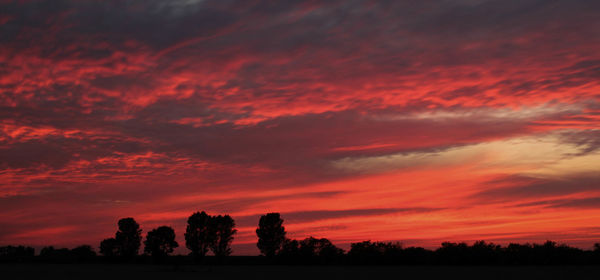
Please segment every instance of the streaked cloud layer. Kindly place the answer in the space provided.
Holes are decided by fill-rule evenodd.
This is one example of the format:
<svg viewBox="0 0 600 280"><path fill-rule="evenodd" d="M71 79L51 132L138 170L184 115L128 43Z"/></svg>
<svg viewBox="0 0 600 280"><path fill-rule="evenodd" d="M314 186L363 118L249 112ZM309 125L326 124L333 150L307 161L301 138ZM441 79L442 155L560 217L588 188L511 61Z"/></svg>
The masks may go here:
<svg viewBox="0 0 600 280"><path fill-rule="evenodd" d="M291 237L325 236L340 244L365 240L398 240L410 245L433 246L442 241L485 239L496 242L557 240L585 248L600 240L600 35L600 4L593 1L284 1L0 1L0 229L0 243L70 246L88 243L96 246L101 239L113 234L118 217L135 216L145 231L162 224L172 225L181 239L186 217L195 210L231 214L238 222L239 232L233 246L237 254L256 254L254 230L258 215L273 211L281 212Z"/></svg>

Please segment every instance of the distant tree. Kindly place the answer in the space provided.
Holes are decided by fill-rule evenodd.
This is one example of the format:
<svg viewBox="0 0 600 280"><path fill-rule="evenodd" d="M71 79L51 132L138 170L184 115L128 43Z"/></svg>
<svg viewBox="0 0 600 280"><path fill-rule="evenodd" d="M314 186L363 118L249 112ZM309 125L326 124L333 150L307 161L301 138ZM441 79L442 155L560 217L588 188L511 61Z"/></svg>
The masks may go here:
<svg viewBox="0 0 600 280"><path fill-rule="evenodd" d="M525 264L530 262L535 259L533 246L528 243L524 244L510 243L503 251L506 264Z"/></svg>
<svg viewBox="0 0 600 280"><path fill-rule="evenodd" d="M66 248L61 248L57 249L52 246L47 246L43 248L42 248L40 252L40 257L43 259L62 262L63 261L70 261L73 257L70 250Z"/></svg>
<svg viewBox="0 0 600 280"><path fill-rule="evenodd" d="M469 256L470 250L468 245L463 242L459 243L449 242L443 242L441 247L436 250L436 253L440 259L441 262L445 264L465 264L469 262Z"/></svg>
<svg viewBox="0 0 600 280"><path fill-rule="evenodd" d="M159 259L166 257L168 254L173 252L174 248L178 247L178 244L175 240L175 234L174 230L170 227L166 226L161 226L147 233L146 239L144 242L144 252L153 256L154 258Z"/></svg>
<svg viewBox="0 0 600 280"><path fill-rule="evenodd" d="M4 247L0 247L0 260L15 260L20 261L33 258L35 252L34 248L30 247L20 246L2 246Z"/></svg>
<svg viewBox="0 0 600 280"><path fill-rule="evenodd" d="M493 243L487 243L482 240L474 243L470 248L470 257L472 258L471 263L475 264L496 263L500 256L501 246L497 245Z"/></svg>
<svg viewBox="0 0 600 280"><path fill-rule="evenodd" d="M82 245L77 247L76 247L71 250L71 253L76 260L79 261L85 261L90 260L96 257L96 253L92 248L91 246L87 245Z"/></svg>
<svg viewBox="0 0 600 280"><path fill-rule="evenodd" d="M54 251L56 249L52 246L46 246L42 248L40 252L40 256L42 256L42 257L51 255Z"/></svg>
<svg viewBox="0 0 600 280"><path fill-rule="evenodd" d="M370 241L366 241L355 243L351 243L351 247L348 253L349 257L354 261L360 263L373 263L380 262L382 257L384 253L384 248L369 240Z"/></svg>
<svg viewBox="0 0 600 280"><path fill-rule="evenodd" d="M286 259L291 259L298 258L300 253L300 244L297 240L293 239L286 239L282 244L280 251L279 249L278 256L279 256Z"/></svg>
<svg viewBox="0 0 600 280"><path fill-rule="evenodd" d="M398 262L402 264L408 264L412 265L419 264L433 264L435 259L435 254L433 251L420 247L409 247L402 249L402 257L398 259Z"/></svg>
<svg viewBox="0 0 600 280"><path fill-rule="evenodd" d="M324 238L318 239L311 236L311 237L305 239L300 242L300 249L299 247L300 255L304 258L313 258L317 257L327 261L332 261L342 255L345 252L331 243L328 239Z"/></svg>
<svg viewBox="0 0 600 280"><path fill-rule="evenodd" d="M352 243L348 255L353 262L358 263L379 264L384 263L388 264L397 263L405 259L404 252L401 244L397 242L380 242L362 241L364 242Z"/></svg>
<svg viewBox="0 0 600 280"><path fill-rule="evenodd" d="M137 255L141 244L141 230L137 222L132 218L123 218L118 221L118 225L119 229L116 233L115 238L119 245L119 255L123 257L129 258L133 257Z"/></svg>
<svg viewBox="0 0 600 280"><path fill-rule="evenodd" d="M211 226L211 217L203 211L194 213L188 218L185 236L186 243L186 247L192 251L192 255L196 258L201 258L205 256L208 251L209 247L214 243L216 238L215 233Z"/></svg>
<svg viewBox="0 0 600 280"><path fill-rule="evenodd" d="M232 251L230 247L233 239L233 235L238 231L233 227L235 227L235 223L233 219L228 215L223 216L219 215L211 218L210 228L214 235L214 239L212 243L211 241L210 247L215 256L220 257L226 256L230 255Z"/></svg>
<svg viewBox="0 0 600 280"><path fill-rule="evenodd" d="M272 257L276 255L281 248L281 246L286 239L285 235L286 235L285 229L282 225L283 221L280 217L280 213L269 213L260 217L259 223L259 227L255 230L258 237L258 241L257 246L261 252L263 254L268 257Z"/></svg>
<svg viewBox="0 0 600 280"><path fill-rule="evenodd" d="M108 238L103 240L100 244L100 254L101 254L107 257L114 257L118 255L119 253L119 244L115 238Z"/></svg>
<svg viewBox="0 0 600 280"><path fill-rule="evenodd" d="M369 239L368 241L364 241L355 243L351 243L351 248L349 252L347 253L350 255L374 257L377 257L383 254L383 252L379 246L377 246L377 243L371 242Z"/></svg>

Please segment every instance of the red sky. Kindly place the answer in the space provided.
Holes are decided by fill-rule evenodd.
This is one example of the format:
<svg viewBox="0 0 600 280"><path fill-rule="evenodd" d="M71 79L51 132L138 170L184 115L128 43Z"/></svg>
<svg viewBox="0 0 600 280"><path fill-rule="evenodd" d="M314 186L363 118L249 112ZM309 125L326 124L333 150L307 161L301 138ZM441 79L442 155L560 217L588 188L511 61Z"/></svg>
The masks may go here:
<svg viewBox="0 0 600 280"><path fill-rule="evenodd" d="M187 0L159 1L2 1L0 11L0 244L71 246L98 243L114 234L118 218L134 216L145 232L162 224L174 227L182 248L186 219L192 212L204 210L211 214L231 214L239 231L233 243L234 254L257 254L254 231L260 214L280 211L290 238L325 237L345 248L349 243L365 240L400 241L407 245L434 247L445 241L541 242L550 239L587 249L600 239L600 3L596 1L325 1L275 1L271 2Z"/></svg>

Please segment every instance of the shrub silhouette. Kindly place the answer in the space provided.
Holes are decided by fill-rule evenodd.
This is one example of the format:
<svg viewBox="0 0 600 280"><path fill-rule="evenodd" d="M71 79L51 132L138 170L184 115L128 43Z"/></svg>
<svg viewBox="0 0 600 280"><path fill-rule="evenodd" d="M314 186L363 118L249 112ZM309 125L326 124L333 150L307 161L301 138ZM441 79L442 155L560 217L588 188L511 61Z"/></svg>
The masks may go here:
<svg viewBox="0 0 600 280"><path fill-rule="evenodd" d="M233 235L238 231L233 227L235 227L235 223L233 219L228 215L223 216L219 215L210 218L210 230L214 238L211 243L210 247L215 256L220 257L229 256L232 251L230 247L233 240Z"/></svg>
<svg viewBox="0 0 600 280"><path fill-rule="evenodd" d="M274 257L278 252L280 250L283 243L286 239L285 235L286 235L285 229L282 225L283 221L280 217L280 213L268 213L268 214L261 216L259 221L259 225L256 231L258 238L257 246L261 252L261 253L270 258Z"/></svg>
<svg viewBox="0 0 600 280"><path fill-rule="evenodd" d="M194 213L188 218L186 230L185 234L186 246L188 249L192 251L192 255L197 259L204 257L208 251L210 247L215 241L216 238L215 233L211 226L211 217L203 211Z"/></svg>
<svg viewBox="0 0 600 280"><path fill-rule="evenodd" d="M118 244L119 251L119 255L126 258L131 258L137 255L141 244L141 230L137 222L132 218L123 218L118 221L118 225L119 229L116 233L115 238Z"/></svg>
<svg viewBox="0 0 600 280"><path fill-rule="evenodd" d="M170 227L166 226L161 226L147 233L146 239L144 242L144 252L151 255L154 259L162 259L168 255L168 254L173 252L174 248L179 246L175 239L175 234L174 230Z"/></svg>
<svg viewBox="0 0 600 280"><path fill-rule="evenodd" d="M115 238L108 238L103 240L100 244L100 254L101 254L107 257L112 258L118 256L119 252L119 244Z"/></svg>

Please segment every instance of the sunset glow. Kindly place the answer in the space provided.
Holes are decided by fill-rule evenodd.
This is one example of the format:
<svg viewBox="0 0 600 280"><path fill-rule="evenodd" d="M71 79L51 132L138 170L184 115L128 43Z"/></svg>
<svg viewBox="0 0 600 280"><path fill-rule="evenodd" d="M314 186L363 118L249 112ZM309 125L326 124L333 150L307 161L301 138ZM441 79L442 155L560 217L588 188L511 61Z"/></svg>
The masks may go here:
<svg viewBox="0 0 600 280"><path fill-rule="evenodd" d="M600 1L498 1L494 0L426 1L226 1L192 0L152 1L47 1L0 1L0 244L72 246L89 244L96 248L102 239L114 235L118 218L134 216L145 233L160 225L172 226L181 245L187 217L196 211L233 216L238 230L232 245L235 255L257 255L255 227L261 214L280 212L290 238L325 237L346 250L351 242L367 240L393 241L432 248L444 241L541 242L549 239L587 249L600 240ZM188 254L183 245L175 252Z"/></svg>

